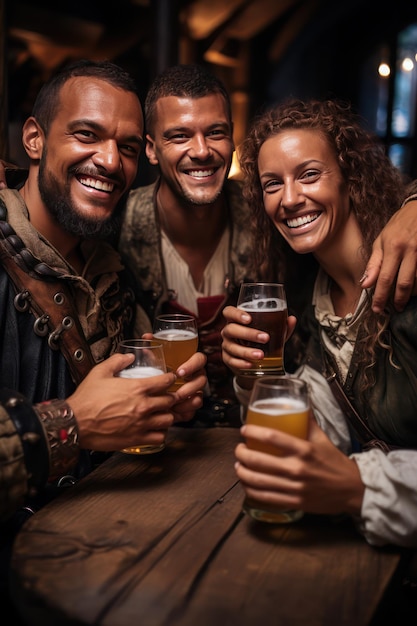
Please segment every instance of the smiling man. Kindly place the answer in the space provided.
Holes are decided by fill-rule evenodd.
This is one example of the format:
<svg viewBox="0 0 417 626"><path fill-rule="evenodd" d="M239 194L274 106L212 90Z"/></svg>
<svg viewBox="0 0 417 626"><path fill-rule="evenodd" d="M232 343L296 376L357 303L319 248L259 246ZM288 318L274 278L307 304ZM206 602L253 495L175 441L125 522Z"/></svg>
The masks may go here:
<svg viewBox="0 0 417 626"><path fill-rule="evenodd" d="M1 384L24 393L32 401L40 401L50 397L66 397L71 390L69 371L60 351L48 340L48 324L56 307L55 297L39 306L46 311L42 322L34 323L29 304L34 305L40 297L44 283L57 282L57 290L67 302L72 300L94 361L101 361L113 351L124 330L123 326L127 318L124 308L129 299L127 286L123 286L119 255L104 240L118 223L126 195L135 178L143 139L143 116L134 81L118 67L109 63L95 64L86 60L64 70L52 78L39 92L30 117L25 121L22 131L22 142L29 159L28 175L19 190L5 189L0 192L3 261L0 277L3 311L0 320L3 357L0 361ZM35 279L26 302L23 296L13 305L16 293L24 293L29 277ZM12 270L16 264L25 273L18 277ZM8 254L14 262L7 264ZM43 310L34 314L42 318ZM77 370L77 362L70 365Z"/></svg>
<svg viewBox="0 0 417 626"><path fill-rule="evenodd" d="M108 452L142 443L159 444L174 421L190 419L201 404L201 393L206 383L204 354L198 353L180 367L187 381L177 393L167 393L174 380L173 372L143 379L122 379L115 375L131 362L125 355L114 354L121 339L131 336L137 306L119 255L106 240L118 225L127 193L135 178L143 139L143 114L135 83L123 69L109 62L85 61L64 68L42 86L22 133L23 145L29 158L29 171L18 189L0 188L0 461L0 605L8 607L8 562L13 538L26 518L58 493L61 484L68 486L93 468Z"/></svg>
<svg viewBox="0 0 417 626"><path fill-rule="evenodd" d="M226 303L235 302L238 288L242 281L253 277L249 265L251 242L248 207L242 199L240 183L228 179L234 148L230 100L223 84L200 65L177 65L169 68L155 79L149 90L145 103L146 139L146 153L150 163L159 168L159 178L151 185L133 190L129 195L119 248L143 293L141 298L151 319L162 311L192 312L198 318L201 349L208 355L207 371L210 387L206 395L204 407L197 418L208 425L238 423L238 410L233 390L231 372L222 364L220 330L224 324L222 310Z"/></svg>
<svg viewBox="0 0 417 626"><path fill-rule="evenodd" d="M82 61L64 68L43 86L36 99L32 113L23 125L22 140L29 159L28 175L18 189L0 189L0 387L22 393L30 403L46 403L45 413L54 417L56 411L76 418L70 429L77 437L55 437L51 458L64 445L71 460L80 450L73 440L78 438L78 424L80 445L89 450L110 451L138 443L158 443L175 419L189 419L201 404L201 392L207 381L203 370L206 358L199 352L181 366L188 381L177 394L168 394L167 390L173 382L173 374L124 382L113 375L126 366L114 353L121 339L132 336L135 316L140 310L119 255L106 240L118 227L126 196L136 176L139 156L143 141L143 115L134 80L121 68L109 62ZM41 468L43 477L48 476L48 466L40 467L41 445L29 457L28 474L33 477ZM34 426L22 418L22 411L15 411L21 441L33 441L25 436ZM75 461L70 467L75 473L89 471L91 458L89 453L77 469ZM52 403L58 398L58 409Z"/></svg>

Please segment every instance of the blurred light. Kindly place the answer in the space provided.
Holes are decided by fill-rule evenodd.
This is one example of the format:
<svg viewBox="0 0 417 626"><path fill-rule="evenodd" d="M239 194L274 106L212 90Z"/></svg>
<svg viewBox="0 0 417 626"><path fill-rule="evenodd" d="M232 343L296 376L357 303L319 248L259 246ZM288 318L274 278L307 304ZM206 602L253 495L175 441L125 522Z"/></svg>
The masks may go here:
<svg viewBox="0 0 417 626"><path fill-rule="evenodd" d="M390 68L388 64L386 63L382 63L379 65L378 72L381 77L388 77L390 74Z"/></svg>
<svg viewBox="0 0 417 626"><path fill-rule="evenodd" d="M241 171L239 162L238 157L235 150L233 154L232 163L229 174L228 178L237 179L242 179L243 176Z"/></svg>
<svg viewBox="0 0 417 626"><path fill-rule="evenodd" d="M401 67L402 67L403 71L408 72L412 71L414 67L414 63L412 59L408 57L407 57L403 59Z"/></svg>

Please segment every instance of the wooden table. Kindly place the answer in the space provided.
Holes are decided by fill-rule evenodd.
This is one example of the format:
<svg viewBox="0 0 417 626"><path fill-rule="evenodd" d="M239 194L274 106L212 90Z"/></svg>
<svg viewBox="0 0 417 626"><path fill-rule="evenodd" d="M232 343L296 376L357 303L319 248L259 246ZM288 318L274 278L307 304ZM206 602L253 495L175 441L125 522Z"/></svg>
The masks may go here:
<svg viewBox="0 0 417 626"><path fill-rule="evenodd" d="M337 521L308 515L294 525L274 526L252 521L240 511L244 492L235 477L233 451L240 435L236 429L193 429L175 428L168 446L162 453L140 457L116 453L91 474L40 511L26 523L15 543L12 565L13 597L28 624L57 625L82 624L108 626L316 626L361 626L369 623L399 563L400 550L371 548L347 520Z"/></svg>

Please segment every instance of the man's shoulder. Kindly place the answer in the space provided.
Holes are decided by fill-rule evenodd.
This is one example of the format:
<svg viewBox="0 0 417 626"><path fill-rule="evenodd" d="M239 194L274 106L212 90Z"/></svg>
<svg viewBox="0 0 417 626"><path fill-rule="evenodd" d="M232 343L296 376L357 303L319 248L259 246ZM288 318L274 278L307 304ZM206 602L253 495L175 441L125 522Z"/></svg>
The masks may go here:
<svg viewBox="0 0 417 626"><path fill-rule="evenodd" d="M154 207L154 195L156 183L134 189L129 192L123 217L121 229L121 237L119 243L119 247L122 242L125 244L133 239L142 238L151 234L156 228L156 221Z"/></svg>
<svg viewBox="0 0 417 626"><path fill-rule="evenodd" d="M130 210L142 210L143 207L153 203L156 181L150 184L145 186L141 186L133 189L129 192L127 202L127 208Z"/></svg>

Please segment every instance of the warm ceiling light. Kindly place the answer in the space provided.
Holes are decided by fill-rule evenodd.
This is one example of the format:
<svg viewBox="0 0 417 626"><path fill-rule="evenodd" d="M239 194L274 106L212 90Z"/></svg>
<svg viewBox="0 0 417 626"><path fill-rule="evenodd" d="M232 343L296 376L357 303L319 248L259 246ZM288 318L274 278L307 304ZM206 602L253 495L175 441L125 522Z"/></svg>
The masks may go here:
<svg viewBox="0 0 417 626"><path fill-rule="evenodd" d="M388 77L390 74L390 68L388 64L386 63L380 63L379 67L378 68L378 72L381 77Z"/></svg>
<svg viewBox="0 0 417 626"><path fill-rule="evenodd" d="M407 57L403 59L401 66L403 70L403 71L408 72L412 71L414 67L414 63L412 59L409 57Z"/></svg>

